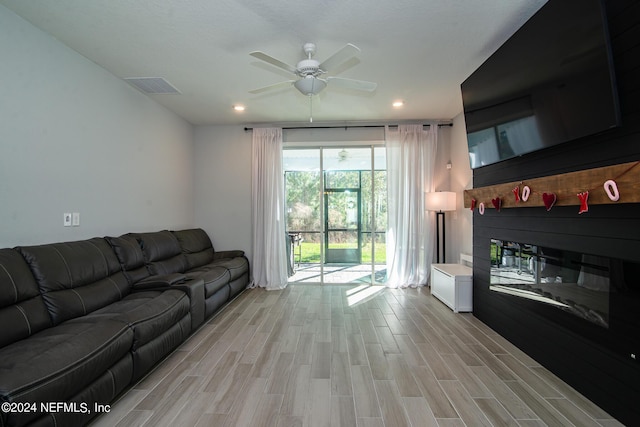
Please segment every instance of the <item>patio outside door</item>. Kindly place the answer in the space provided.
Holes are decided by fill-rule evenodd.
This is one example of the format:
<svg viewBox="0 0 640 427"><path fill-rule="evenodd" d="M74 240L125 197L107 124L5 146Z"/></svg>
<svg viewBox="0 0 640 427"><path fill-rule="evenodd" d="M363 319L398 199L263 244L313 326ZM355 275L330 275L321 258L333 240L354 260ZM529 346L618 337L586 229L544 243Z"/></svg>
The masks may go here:
<svg viewBox="0 0 640 427"><path fill-rule="evenodd" d="M362 241L361 236L361 193L359 188L354 189L325 189L324 197L325 207L325 246L326 250L325 263L361 264Z"/></svg>

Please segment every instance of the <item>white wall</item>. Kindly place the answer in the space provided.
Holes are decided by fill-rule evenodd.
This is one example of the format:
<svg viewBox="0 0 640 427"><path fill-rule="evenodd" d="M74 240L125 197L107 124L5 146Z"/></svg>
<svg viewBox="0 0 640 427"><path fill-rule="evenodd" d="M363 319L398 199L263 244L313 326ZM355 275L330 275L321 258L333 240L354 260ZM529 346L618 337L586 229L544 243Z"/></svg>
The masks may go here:
<svg viewBox="0 0 640 427"><path fill-rule="evenodd" d="M198 126L195 131L194 143L195 165L194 191L195 199L195 223L209 234L216 250L244 250L250 260L252 251L251 192L252 132L246 132L242 126Z"/></svg>
<svg viewBox="0 0 640 427"><path fill-rule="evenodd" d="M468 157L466 126L462 112L453 119L450 138L450 158L452 166L449 175L450 191L457 192L457 202L458 208L456 212L448 213L447 234L447 258L448 262L458 262L460 253L472 254L473 242L473 214L468 208L464 208L463 197L463 190L472 188L473 178Z"/></svg>
<svg viewBox="0 0 640 427"><path fill-rule="evenodd" d="M451 263L459 263L460 253L472 254L472 211L463 207L463 190L472 188L472 174L468 158L466 127L462 113L453 119L453 127L442 127L439 137L434 179L435 191L454 191L457 195L457 211L445 213L446 241L446 262ZM451 169L446 169L447 163L451 163Z"/></svg>
<svg viewBox="0 0 640 427"><path fill-rule="evenodd" d="M119 79L34 27L0 5L0 247L82 239L95 236L116 235L130 231L145 231L192 226L194 221L193 184L193 130L190 124L174 115ZM80 212L80 227L63 227L64 212Z"/></svg>
<svg viewBox="0 0 640 427"><path fill-rule="evenodd" d="M451 127L445 126L439 127L439 131L434 174L433 182L434 180L434 191L450 191L450 175L449 170L446 169L446 164L450 161L451 153Z"/></svg>

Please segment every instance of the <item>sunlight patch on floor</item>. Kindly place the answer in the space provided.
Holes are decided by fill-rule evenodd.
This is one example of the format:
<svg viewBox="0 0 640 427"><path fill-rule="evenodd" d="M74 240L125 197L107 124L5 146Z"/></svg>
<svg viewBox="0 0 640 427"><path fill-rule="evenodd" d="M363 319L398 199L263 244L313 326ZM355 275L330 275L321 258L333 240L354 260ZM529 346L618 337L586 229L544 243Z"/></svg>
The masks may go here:
<svg viewBox="0 0 640 427"><path fill-rule="evenodd" d="M349 307L353 306L368 300L386 289L386 286L366 286L364 285L347 291L347 303Z"/></svg>

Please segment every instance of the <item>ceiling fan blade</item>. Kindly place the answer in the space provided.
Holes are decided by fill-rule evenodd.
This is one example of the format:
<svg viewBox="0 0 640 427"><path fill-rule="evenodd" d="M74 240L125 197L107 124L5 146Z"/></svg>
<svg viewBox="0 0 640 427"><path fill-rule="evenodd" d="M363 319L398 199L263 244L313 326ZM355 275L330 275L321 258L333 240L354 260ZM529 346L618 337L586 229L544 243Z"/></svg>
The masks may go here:
<svg viewBox="0 0 640 427"><path fill-rule="evenodd" d="M348 89L352 89L364 91L373 92L377 87L377 83L367 81L357 80L339 77L329 77L326 79L332 86L336 86Z"/></svg>
<svg viewBox="0 0 640 427"><path fill-rule="evenodd" d="M250 92L248 93L257 94L272 90L287 86L291 86L295 81L296 80L288 80L263 87L248 91Z"/></svg>
<svg viewBox="0 0 640 427"><path fill-rule="evenodd" d="M295 74L296 72L296 68L260 51L255 51L250 53L250 55L256 58L266 62L280 68Z"/></svg>
<svg viewBox="0 0 640 427"><path fill-rule="evenodd" d="M326 72L328 72L350 59L355 56L357 56L360 51L360 49L354 45L349 43L322 62L318 67Z"/></svg>

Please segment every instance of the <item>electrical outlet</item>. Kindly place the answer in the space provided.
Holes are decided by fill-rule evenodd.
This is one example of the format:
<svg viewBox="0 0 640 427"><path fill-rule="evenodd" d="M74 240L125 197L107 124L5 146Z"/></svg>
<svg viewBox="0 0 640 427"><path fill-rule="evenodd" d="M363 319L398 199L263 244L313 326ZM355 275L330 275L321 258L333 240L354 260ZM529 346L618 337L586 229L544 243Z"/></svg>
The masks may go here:
<svg viewBox="0 0 640 427"><path fill-rule="evenodd" d="M68 227L72 225L72 214L70 213L64 213L63 216L63 225L64 227Z"/></svg>
<svg viewBox="0 0 640 427"><path fill-rule="evenodd" d="M72 212L72 226L79 226L80 224L80 215L78 212L74 212L73 214Z"/></svg>

